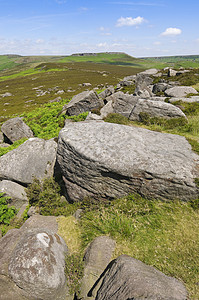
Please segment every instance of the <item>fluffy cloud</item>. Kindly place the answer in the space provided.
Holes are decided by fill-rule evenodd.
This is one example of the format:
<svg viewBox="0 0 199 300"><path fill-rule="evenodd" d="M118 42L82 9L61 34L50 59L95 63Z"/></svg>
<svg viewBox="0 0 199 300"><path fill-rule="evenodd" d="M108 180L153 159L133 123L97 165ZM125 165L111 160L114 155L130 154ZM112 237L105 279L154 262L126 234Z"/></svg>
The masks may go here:
<svg viewBox="0 0 199 300"><path fill-rule="evenodd" d="M129 26L136 26L141 24L145 22L146 20L142 17L139 16L135 18L129 17L125 17L127 18L122 17L117 20L116 27Z"/></svg>
<svg viewBox="0 0 199 300"><path fill-rule="evenodd" d="M168 28L160 35L165 36L173 36L180 35L182 32L182 30L178 28L170 28L172 27Z"/></svg>

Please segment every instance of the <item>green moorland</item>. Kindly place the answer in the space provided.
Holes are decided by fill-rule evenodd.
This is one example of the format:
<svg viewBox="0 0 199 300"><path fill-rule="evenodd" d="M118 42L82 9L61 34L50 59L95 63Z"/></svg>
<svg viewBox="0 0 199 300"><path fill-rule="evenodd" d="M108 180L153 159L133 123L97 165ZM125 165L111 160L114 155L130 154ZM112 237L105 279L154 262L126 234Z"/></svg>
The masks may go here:
<svg viewBox="0 0 199 300"><path fill-rule="evenodd" d="M86 247L94 238L100 235L107 235L113 237L117 243L116 249L113 258L121 254L127 254L155 267L169 276L173 276L184 282L190 294L190 299L199 299L199 271L198 267L199 261L199 198L189 202L167 201L145 199L138 195L132 195L111 201L97 202L92 199L86 199L81 203L70 204L64 200L62 186L59 178L50 178L39 182L36 178L27 190L30 205L36 206L40 214L58 216L59 234L65 239L70 251L70 255L66 260L66 275L70 283L71 292L78 292L79 284L82 274L82 257ZM35 87L43 85L45 90L56 86L55 79L59 82L59 88L63 90L66 86L61 82L69 80L71 89L76 89L76 94L83 90L77 83L89 82L92 84L91 88L107 83L116 84L118 79L134 73L134 68L125 66L121 67L110 64L75 62L71 63L51 62L44 62L35 67L34 71L39 73L4 80L0 82L0 89L7 85L11 88L15 84L15 89L4 89L2 93L9 92L17 94L19 99L24 97L24 91L28 92L28 85L33 93L28 99L35 99L38 103L26 108L19 102L10 110L9 114L23 115L25 121L31 128L36 136L46 139L57 137L60 130L64 125L66 116L59 114L64 104L68 102L73 93L63 94L63 99L59 102L48 103L56 96L50 93L45 96L45 100L39 102L35 94ZM131 122L123 116L113 114L108 116L105 121L114 122L131 126L141 126L153 130L175 134L179 134L185 136L191 144L194 151L199 152L199 103L174 103L182 108L187 116L187 121L179 120L166 121L158 118L151 118L143 113L141 122ZM4 234L11 228L18 228L27 218L27 210L19 221L15 216L16 212L14 208L10 209L1 193L0 202L2 206L0 222L0 228ZM197 86L199 82L197 70L193 70L188 77L184 75L178 76L179 83ZM25 140L22 140L7 148L0 148L0 155L4 155L8 151L19 146ZM78 208L82 208L82 216L79 222L72 216ZM74 122L85 120L87 113L74 117L70 117ZM38 80L35 85L34 80L38 75ZM27 87L22 90L24 83ZM74 86L72 80L76 80Z"/></svg>

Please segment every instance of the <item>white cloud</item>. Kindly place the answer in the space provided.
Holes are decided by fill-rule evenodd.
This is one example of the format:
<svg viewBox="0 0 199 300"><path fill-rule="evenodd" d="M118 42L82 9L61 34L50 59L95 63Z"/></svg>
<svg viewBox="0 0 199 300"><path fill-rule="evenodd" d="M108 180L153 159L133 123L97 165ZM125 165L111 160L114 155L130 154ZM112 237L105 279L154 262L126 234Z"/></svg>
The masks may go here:
<svg viewBox="0 0 199 300"><path fill-rule="evenodd" d="M101 47L99 48L103 47L107 47L107 43L105 42L106 43L101 43L97 44L97 47Z"/></svg>
<svg viewBox="0 0 199 300"><path fill-rule="evenodd" d="M116 27L129 26L136 26L141 24L145 22L146 20L142 17L139 16L135 18L129 17L125 17L127 18L122 17L117 20Z"/></svg>
<svg viewBox="0 0 199 300"><path fill-rule="evenodd" d="M171 28L167 28L162 34L161 32L161 36L173 36L180 35L182 32L182 30L178 28L174 28L170 27Z"/></svg>
<svg viewBox="0 0 199 300"><path fill-rule="evenodd" d="M157 41L152 44L156 45L160 45L162 43L158 41Z"/></svg>

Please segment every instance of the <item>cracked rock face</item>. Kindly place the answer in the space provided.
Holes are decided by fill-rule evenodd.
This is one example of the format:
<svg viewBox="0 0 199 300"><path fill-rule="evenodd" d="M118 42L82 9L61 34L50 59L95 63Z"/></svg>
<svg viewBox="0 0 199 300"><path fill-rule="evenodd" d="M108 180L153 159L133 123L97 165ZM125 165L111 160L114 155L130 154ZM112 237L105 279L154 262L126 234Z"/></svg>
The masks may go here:
<svg viewBox="0 0 199 300"><path fill-rule="evenodd" d="M188 200L198 198L199 192L194 180L199 176L199 156L192 151L190 145L184 137L180 136L156 132L141 128L108 123L104 122L91 122L69 123L60 133L58 144L57 160L61 168L69 199L73 201L80 201L87 197L93 197L97 199L121 197L130 193L137 193L152 198Z"/></svg>
<svg viewBox="0 0 199 300"><path fill-rule="evenodd" d="M44 299L53 299L56 295L57 299L62 299L58 297L64 292L65 276L64 272L65 254L67 251L67 247L62 238L55 233L44 230L38 230L35 232L28 232L21 240L18 244L13 253L8 267L8 271L10 276L17 286L21 288L29 296Z"/></svg>

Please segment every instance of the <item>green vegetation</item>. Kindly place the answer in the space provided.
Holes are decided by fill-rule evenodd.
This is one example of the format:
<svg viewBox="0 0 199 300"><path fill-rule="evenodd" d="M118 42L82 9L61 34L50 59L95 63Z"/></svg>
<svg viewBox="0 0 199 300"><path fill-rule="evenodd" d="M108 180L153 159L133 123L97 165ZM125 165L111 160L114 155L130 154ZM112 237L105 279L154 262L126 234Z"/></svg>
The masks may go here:
<svg viewBox="0 0 199 300"><path fill-rule="evenodd" d="M23 115L25 123L30 127L34 134L34 136L45 139L48 139L53 138L58 136L59 132L64 126L65 119L70 119L74 121L75 122L80 121L84 121L89 113L83 113L78 116L70 116L70 117L60 113L63 107L63 105L69 102L69 100L63 100L58 103L57 102L51 103L46 104L28 113L24 113Z"/></svg>
<svg viewBox="0 0 199 300"><path fill-rule="evenodd" d="M16 215L17 211L17 209L13 206L9 207L8 205L9 197L4 197L3 195L5 194L1 193L0 194L0 224L9 225L12 218Z"/></svg>
<svg viewBox="0 0 199 300"><path fill-rule="evenodd" d="M72 254L68 256L67 256L65 260L65 272L69 289L70 294L73 295L75 294L78 295L80 291L81 281L82 278L84 274L84 268L83 257L78 254Z"/></svg>
<svg viewBox="0 0 199 300"><path fill-rule="evenodd" d="M7 147L0 147L0 156L1 156L7 153L12 150L17 148L19 146L24 143L26 139L24 138L15 142L11 145Z"/></svg>

